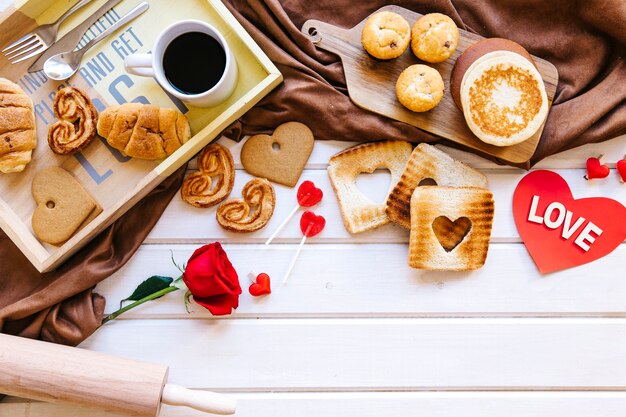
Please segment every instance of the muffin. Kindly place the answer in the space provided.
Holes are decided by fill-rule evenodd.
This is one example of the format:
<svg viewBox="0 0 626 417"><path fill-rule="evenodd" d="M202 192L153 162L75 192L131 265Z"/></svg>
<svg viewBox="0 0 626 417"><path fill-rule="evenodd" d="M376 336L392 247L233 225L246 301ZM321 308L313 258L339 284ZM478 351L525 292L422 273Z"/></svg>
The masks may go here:
<svg viewBox="0 0 626 417"><path fill-rule="evenodd" d="M367 20L363 28L361 38L364 49L372 56L379 59L386 60L399 57L408 47L411 37L409 24L403 17L396 13L385 11L372 14Z"/></svg>
<svg viewBox="0 0 626 417"><path fill-rule="evenodd" d="M459 32L457 26L451 18L443 14L437 13L431 13L423 16L417 20L412 29L411 34L411 48L414 54L421 60L431 63L437 63L442 62L449 58L457 48L459 37Z"/></svg>
<svg viewBox="0 0 626 417"><path fill-rule="evenodd" d="M444 90L444 82L439 72L434 68L421 64L418 64L407 67L400 75L396 84L396 94L400 103L411 111L418 112L424 112L430 110L438 105L443 96Z"/></svg>

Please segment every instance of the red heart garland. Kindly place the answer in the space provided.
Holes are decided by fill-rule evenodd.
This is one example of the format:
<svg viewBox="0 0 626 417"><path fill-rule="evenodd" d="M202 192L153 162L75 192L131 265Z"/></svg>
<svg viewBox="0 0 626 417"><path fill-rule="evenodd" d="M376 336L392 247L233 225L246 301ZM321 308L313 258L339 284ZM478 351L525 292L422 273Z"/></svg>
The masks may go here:
<svg viewBox="0 0 626 417"><path fill-rule="evenodd" d="M271 293L271 283L269 275L265 273L260 273L256 278L256 282L250 285L249 292L251 295L256 297L269 294Z"/></svg>
<svg viewBox="0 0 626 417"><path fill-rule="evenodd" d="M595 179L606 178L610 174L610 170L608 166L601 163L599 158L592 157L587 159L586 164L587 174L586 179L590 180L591 179Z"/></svg>
<svg viewBox="0 0 626 417"><path fill-rule="evenodd" d="M527 174L519 183L513 195L513 214L518 231L532 258L542 273L552 272L588 263L607 255L626 239L626 207L616 200L601 197L574 199L567 183L560 175L552 171L538 170Z"/></svg>
<svg viewBox="0 0 626 417"><path fill-rule="evenodd" d="M316 187L312 181L307 180L302 183L299 187L297 193L297 198L298 204L302 207L310 207L314 206L320 202L323 198L323 194L322 190Z"/></svg>
<svg viewBox="0 0 626 417"><path fill-rule="evenodd" d="M312 237L318 234L322 231L325 226L326 221L324 217L320 215L319 216L314 213L310 211L305 211L302 215L300 221L300 227L303 234L308 238Z"/></svg>
<svg viewBox="0 0 626 417"><path fill-rule="evenodd" d="M626 159L621 159L623 160L619 160L616 164L616 168L620 176L620 178L621 182L626 183Z"/></svg>

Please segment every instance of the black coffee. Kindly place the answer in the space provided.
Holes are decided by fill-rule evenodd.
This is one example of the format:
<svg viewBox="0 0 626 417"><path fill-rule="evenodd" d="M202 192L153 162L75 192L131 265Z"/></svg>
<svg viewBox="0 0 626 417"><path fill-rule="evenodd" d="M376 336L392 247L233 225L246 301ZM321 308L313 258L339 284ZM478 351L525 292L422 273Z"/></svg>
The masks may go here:
<svg viewBox="0 0 626 417"><path fill-rule="evenodd" d="M185 94L198 94L207 91L216 85L223 75L226 64L226 54L219 42L207 34L199 32L189 32L179 36L170 42L165 51L163 58L163 67L166 78L174 88Z"/></svg>

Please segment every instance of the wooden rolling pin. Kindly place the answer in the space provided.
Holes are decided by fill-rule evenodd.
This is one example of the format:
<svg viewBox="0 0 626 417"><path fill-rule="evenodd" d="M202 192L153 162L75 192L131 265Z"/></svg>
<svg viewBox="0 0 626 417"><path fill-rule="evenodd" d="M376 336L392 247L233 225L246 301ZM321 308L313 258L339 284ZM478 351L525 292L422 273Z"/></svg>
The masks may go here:
<svg viewBox="0 0 626 417"><path fill-rule="evenodd" d="M120 358L96 352L17 337L0 334L0 393L31 399L90 407L134 416L157 417L161 403L191 407L201 411L217 414L234 414L236 405L234 400L220 394L204 391L196 391L166 383L169 367Z"/></svg>

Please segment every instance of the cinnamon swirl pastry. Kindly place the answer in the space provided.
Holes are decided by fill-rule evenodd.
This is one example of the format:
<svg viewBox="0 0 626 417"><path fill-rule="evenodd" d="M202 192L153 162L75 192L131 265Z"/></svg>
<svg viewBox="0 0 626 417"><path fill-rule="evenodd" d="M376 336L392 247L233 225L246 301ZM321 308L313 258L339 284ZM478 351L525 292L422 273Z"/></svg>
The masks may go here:
<svg viewBox="0 0 626 417"><path fill-rule="evenodd" d="M273 214L275 205L275 193L273 187L266 179L254 178L245 185L242 191L243 199L232 199L225 202L218 207L216 215L217 220L220 225L227 230L235 232L252 232L260 229L264 227L270 219Z"/></svg>
<svg viewBox="0 0 626 417"><path fill-rule="evenodd" d="M202 150L198 157L198 171L192 173L185 178L181 190L181 196L184 201L196 207L209 207L217 204L223 201L231 193L234 183L235 171L233 158L229 150L220 144L214 143L207 146ZM213 180L217 177L216 181Z"/></svg>
<svg viewBox="0 0 626 417"><path fill-rule="evenodd" d="M50 126L48 133L48 143L52 151L57 154L64 155L76 153L86 147L91 141L95 137L97 124L98 114L89 97L82 90L72 87L65 87L57 92L54 102L54 112L59 121Z"/></svg>

